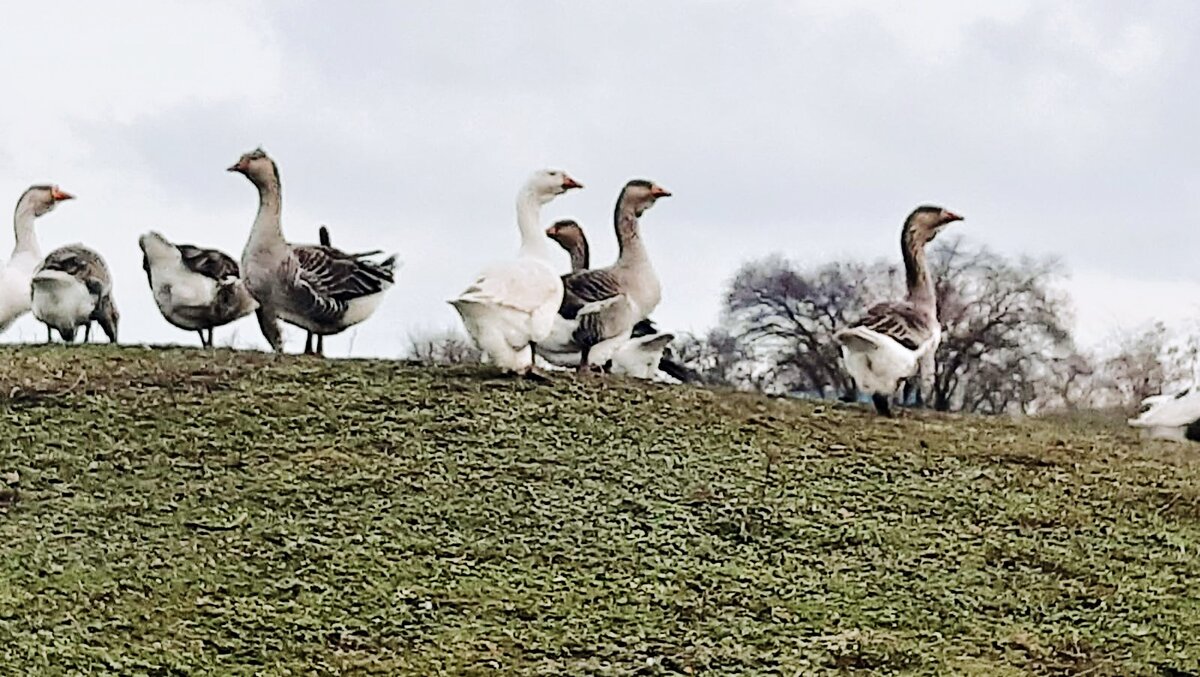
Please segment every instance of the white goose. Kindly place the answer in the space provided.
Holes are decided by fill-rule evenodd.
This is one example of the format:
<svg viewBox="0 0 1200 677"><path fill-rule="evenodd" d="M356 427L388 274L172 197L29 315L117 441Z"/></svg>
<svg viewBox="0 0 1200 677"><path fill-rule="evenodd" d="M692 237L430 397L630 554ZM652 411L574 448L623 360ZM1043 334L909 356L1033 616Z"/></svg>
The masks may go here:
<svg viewBox="0 0 1200 677"><path fill-rule="evenodd" d="M660 198L670 196L669 192L651 181L630 180L621 191L614 213L614 224L619 246L618 260L608 268L579 270L563 277L564 294L551 336L538 346L539 354L554 365L576 364L581 372L603 367L630 338L634 326L653 312L661 298L661 287L640 235L638 218Z"/></svg>
<svg viewBox="0 0 1200 677"><path fill-rule="evenodd" d="M198 331L203 347L213 347L213 328L227 324L252 312L258 306L241 281L238 263L228 255L215 249L202 248L186 244L173 244L156 232L152 231L139 237L139 244L143 252L143 265L156 303L163 317L171 324L182 329Z"/></svg>
<svg viewBox="0 0 1200 677"><path fill-rule="evenodd" d="M0 334L22 315L31 309L31 282L34 270L42 260L42 254L35 232L35 219L52 211L59 202L74 198L54 185L34 185L27 189L18 200L14 214L15 245L10 257L0 269Z"/></svg>
<svg viewBox="0 0 1200 677"><path fill-rule="evenodd" d="M648 318L638 322L633 326L630 339L624 343L615 352L607 365L612 373L641 379L669 382L682 382L690 379L685 368L664 356L664 351L674 338L673 334L659 332ZM577 222L568 219L556 222L546 230L547 236L556 242L568 253L573 274L590 268L590 247L583 229ZM556 366L578 366L580 362L580 351L572 354L554 354ZM540 351L543 357L547 354Z"/></svg>
<svg viewBox="0 0 1200 677"><path fill-rule="evenodd" d="M516 259L488 267L456 298L448 301L461 316L465 329L490 362L501 368L525 375L534 375L533 345L549 336L563 296L563 283L550 262L550 251L540 224L540 211L542 206L571 189L583 187L565 172L558 170L542 170L534 173L517 195L517 221L521 238L521 245Z"/></svg>
<svg viewBox="0 0 1200 677"><path fill-rule="evenodd" d="M932 376L933 356L940 340L940 324L937 317L935 287L926 262L925 246L947 225L963 218L940 207L920 206L909 215L902 229L901 246L906 271L907 297L905 301L880 303L868 309L865 317L856 324L837 332L834 337L841 345L844 365L859 389L872 395L873 404L881 415L890 416L890 400L902 380L917 374L919 364L925 376Z"/></svg>
<svg viewBox="0 0 1200 677"><path fill-rule="evenodd" d="M1175 395L1159 395L1149 397L1142 401L1140 415L1128 421L1129 425L1144 430L1149 437L1178 441L1200 441L1200 390L1190 387Z"/></svg>
<svg viewBox="0 0 1200 677"><path fill-rule="evenodd" d="M242 257L241 268L246 287L258 303L257 317L264 336L275 352L283 352L283 343L278 321L282 320L320 336L338 333L369 318L381 302L384 293L394 282L395 256L379 262L367 260L364 255L349 254L334 248L316 245L293 246L284 240L281 224L281 187L278 167L261 148L244 154L228 171L243 173L259 190L259 209Z"/></svg>
<svg viewBox="0 0 1200 677"><path fill-rule="evenodd" d="M112 294L112 279L108 266L98 253L80 244L75 244L58 248L50 253L38 266L33 275L31 304L33 315L47 326L47 344L52 340L51 330L57 330L63 340L69 343L74 343L77 327L85 327L84 341L89 342L92 323L98 322L111 343L116 343L119 315Z"/></svg>

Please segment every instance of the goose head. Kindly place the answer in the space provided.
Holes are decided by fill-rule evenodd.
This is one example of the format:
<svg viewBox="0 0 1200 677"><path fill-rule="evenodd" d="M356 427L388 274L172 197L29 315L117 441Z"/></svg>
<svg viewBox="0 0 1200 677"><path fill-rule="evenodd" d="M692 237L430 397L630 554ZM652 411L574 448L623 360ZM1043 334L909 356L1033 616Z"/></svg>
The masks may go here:
<svg viewBox="0 0 1200 677"><path fill-rule="evenodd" d="M166 240L162 235L155 231L151 231L144 234L139 237L139 245L147 259L161 260L170 259L182 260L182 257L179 249Z"/></svg>
<svg viewBox="0 0 1200 677"><path fill-rule="evenodd" d="M671 193L659 185L651 181L643 179L629 180L623 189L619 199L620 203L632 208L635 214L640 217L645 211L654 205L657 199L671 196Z"/></svg>
<svg viewBox="0 0 1200 677"><path fill-rule="evenodd" d="M940 206L924 205L916 208L906 220L905 230L910 232L923 242L930 242L948 225L956 221L961 221L965 218Z"/></svg>
<svg viewBox="0 0 1200 677"><path fill-rule="evenodd" d="M53 210L59 202L73 199L74 196L61 190L57 185L44 184L46 185L34 185L27 189L18 201L17 212L27 209L31 210L34 217L40 217Z"/></svg>
<svg viewBox="0 0 1200 677"><path fill-rule="evenodd" d="M569 190L583 188L583 186L564 171L555 169L545 169L533 173L526 183L525 190L533 195L540 203L545 204Z"/></svg>
<svg viewBox="0 0 1200 677"><path fill-rule="evenodd" d="M261 147L243 154L235 164L227 168L227 171L241 173L257 186L264 186L278 181L278 171L277 166Z"/></svg>
<svg viewBox="0 0 1200 677"><path fill-rule="evenodd" d="M558 243L565 250L570 251L580 246L584 240L584 235L581 227L575 220L565 219L556 222L546 229L546 236Z"/></svg>

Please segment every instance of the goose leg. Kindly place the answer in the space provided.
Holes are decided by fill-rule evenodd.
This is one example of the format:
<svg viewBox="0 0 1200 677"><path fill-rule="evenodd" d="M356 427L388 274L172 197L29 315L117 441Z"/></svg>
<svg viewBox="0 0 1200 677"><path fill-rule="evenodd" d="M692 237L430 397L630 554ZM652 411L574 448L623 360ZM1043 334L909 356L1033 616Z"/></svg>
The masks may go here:
<svg viewBox="0 0 1200 677"><path fill-rule="evenodd" d="M214 328L210 327L208 330L208 348L215 348L214 337Z"/></svg>
<svg viewBox="0 0 1200 677"><path fill-rule="evenodd" d="M51 345L53 341L52 334L52 330L50 325L46 325L47 336L46 343Z"/></svg>
<svg viewBox="0 0 1200 677"><path fill-rule="evenodd" d="M84 343L90 343L90 333L92 326L92 322L90 321L85 325L84 338Z"/></svg>
<svg viewBox="0 0 1200 677"><path fill-rule="evenodd" d="M207 346L204 331L201 329L196 331L200 337L202 348Z"/></svg>
<svg viewBox="0 0 1200 677"><path fill-rule="evenodd" d="M305 355L309 355L313 354L313 334L310 332L306 332L306 337L305 346L303 354Z"/></svg>
<svg viewBox="0 0 1200 677"><path fill-rule="evenodd" d="M886 394L876 393L872 395L873 403L878 413L883 416L891 418L892 414L890 407L890 397Z"/></svg>
<svg viewBox="0 0 1200 677"><path fill-rule="evenodd" d="M324 348L323 341L324 335L316 335L316 354L324 358Z"/></svg>
<svg viewBox="0 0 1200 677"><path fill-rule="evenodd" d="M263 334L275 353L282 354L283 350L283 343L277 317L273 310L260 305L256 312L256 316Z"/></svg>

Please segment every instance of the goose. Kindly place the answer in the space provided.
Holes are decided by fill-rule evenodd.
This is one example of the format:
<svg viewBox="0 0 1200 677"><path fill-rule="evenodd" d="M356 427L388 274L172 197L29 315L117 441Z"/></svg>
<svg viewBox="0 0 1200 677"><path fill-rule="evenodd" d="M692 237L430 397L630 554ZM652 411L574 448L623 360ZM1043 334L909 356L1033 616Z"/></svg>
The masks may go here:
<svg viewBox="0 0 1200 677"><path fill-rule="evenodd" d="M672 382L686 382L692 379L689 370L664 355L664 351L674 338L673 334L659 332L651 319L646 318L637 322L632 328L631 337L615 352L608 365L612 373L642 379ZM572 274L588 269L590 265L590 246L582 228L575 220L565 219L554 223L546 230L546 234L568 253ZM556 356L564 362L557 366L576 366L579 362L579 352L572 356L564 354Z"/></svg>
<svg viewBox="0 0 1200 677"><path fill-rule="evenodd" d="M139 236L139 245L143 252L143 266L158 309L169 323L181 329L197 331L203 347L212 348L214 327L222 326L247 315L256 308L257 304L247 290L241 278L238 264L232 257L220 251L186 244L173 244L155 230Z"/></svg>
<svg viewBox="0 0 1200 677"><path fill-rule="evenodd" d="M85 327L84 342L89 342L92 323L97 321L111 343L116 343L119 315L112 294L112 279L108 266L98 253L80 244L74 244L58 248L47 255L34 272L31 285L32 289L31 302L33 315L47 326L47 343L52 341L52 329L57 331L65 342L74 343L77 327Z"/></svg>
<svg viewBox="0 0 1200 677"><path fill-rule="evenodd" d="M304 354L324 356L323 335L314 333L306 330L306 336ZM331 239L327 226L321 224L318 229L319 248L332 248ZM369 257L382 254L382 250L373 250L353 255L356 257ZM298 250L311 248L311 245L293 245ZM306 252L301 255L313 255ZM399 267L399 261L395 265Z"/></svg>
<svg viewBox="0 0 1200 677"><path fill-rule="evenodd" d="M549 249L540 224L541 207L571 189L584 187L564 171L553 169L536 171L518 192L516 210L521 242L516 259L489 266L457 297L448 301L459 314L467 332L488 361L505 370L531 378L541 377L534 368L534 346L549 335L563 297L563 281L551 266Z"/></svg>
<svg viewBox="0 0 1200 677"><path fill-rule="evenodd" d="M922 373L932 373L932 359L940 339L940 325L938 320L934 282L928 270L925 247L946 225L964 218L939 206L919 206L907 218L902 229L901 248L906 272L907 296L905 301L880 303L868 309L864 318L857 323L835 333L835 340L840 344L844 366L859 388L870 393L877 412L884 416L891 416L890 399L902 380L915 375L920 365Z"/></svg>
<svg viewBox="0 0 1200 677"><path fill-rule="evenodd" d="M633 327L651 314L661 300L661 286L639 233L639 219L659 198L671 196L670 192L648 180L636 179L628 182L619 195L614 213L614 222L619 248L618 260L607 268L578 270L563 277L564 293L551 337L543 344L539 344L539 354L554 365L573 361L581 372L593 371L613 357L618 349L630 339Z"/></svg>
<svg viewBox="0 0 1200 677"><path fill-rule="evenodd" d="M281 185L277 164L259 147L242 155L228 171L242 173L259 190L259 208L242 256L241 268L246 287L259 305L256 311L259 324L265 338L276 353L283 352L283 343L278 321L282 320L319 336L338 333L369 318L381 302L383 295L393 284L396 259L392 256L380 262L369 260L363 255L349 254L332 247L316 245L294 246L284 240L281 223Z"/></svg>
<svg viewBox="0 0 1200 677"><path fill-rule="evenodd" d="M1200 441L1200 390L1190 387L1175 395L1158 395L1145 398L1141 403L1141 413L1136 417L1127 421L1130 426L1143 429L1149 437L1179 441Z"/></svg>
<svg viewBox="0 0 1200 677"><path fill-rule="evenodd" d="M59 202L72 199L72 195L63 191L54 185L32 185L19 197L14 213L14 226L15 244L11 256L0 268L0 333L4 332L15 320L31 309L31 282L34 270L43 258L34 227L35 220L53 210Z"/></svg>

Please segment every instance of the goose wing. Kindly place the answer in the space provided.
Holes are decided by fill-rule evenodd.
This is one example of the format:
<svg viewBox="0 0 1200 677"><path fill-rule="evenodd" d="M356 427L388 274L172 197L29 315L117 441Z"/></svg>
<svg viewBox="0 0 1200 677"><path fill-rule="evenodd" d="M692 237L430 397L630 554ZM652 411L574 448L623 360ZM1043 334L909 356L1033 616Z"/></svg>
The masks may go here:
<svg viewBox="0 0 1200 677"><path fill-rule="evenodd" d="M306 314L321 322L332 322L342 315L352 300L381 292L390 286L394 280L395 258L391 257L381 262L367 260L360 255L348 254L334 248L317 245L305 245L293 247L295 269L291 285L295 299Z"/></svg>
<svg viewBox="0 0 1200 677"><path fill-rule="evenodd" d="M60 271L76 278L86 286L93 295L100 296L106 294L111 288L111 278L107 266L97 252L78 244L58 248L46 256L35 271L50 270Z"/></svg>
<svg viewBox="0 0 1200 677"><path fill-rule="evenodd" d="M230 277L239 277L240 271L238 263L230 256L218 250L183 244L176 247L181 253L183 265L191 271L218 281L224 280Z"/></svg>
<svg viewBox="0 0 1200 677"><path fill-rule="evenodd" d="M933 338L936 328L926 314L910 303L902 302L884 302L869 308L864 318L852 326L865 328L890 338L909 350L916 350Z"/></svg>
<svg viewBox="0 0 1200 677"><path fill-rule="evenodd" d="M592 270L584 270L562 276L564 290L563 299L558 313L566 319L574 319L584 306L616 297L622 293L619 283L614 275L608 269L596 269Z"/></svg>

